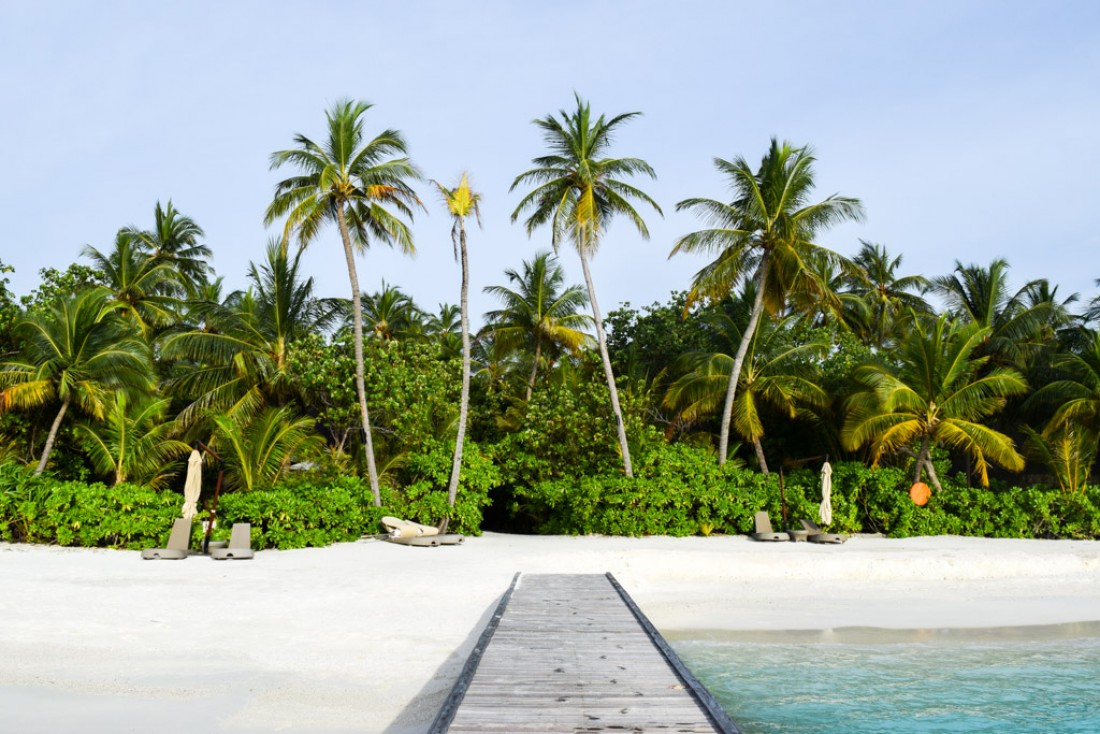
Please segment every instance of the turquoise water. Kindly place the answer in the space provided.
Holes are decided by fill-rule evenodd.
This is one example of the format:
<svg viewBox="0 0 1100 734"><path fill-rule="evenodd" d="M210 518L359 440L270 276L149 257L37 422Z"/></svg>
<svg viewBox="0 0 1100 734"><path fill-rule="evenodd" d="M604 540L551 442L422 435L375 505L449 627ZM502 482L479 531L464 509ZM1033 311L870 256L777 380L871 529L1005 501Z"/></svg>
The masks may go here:
<svg viewBox="0 0 1100 734"><path fill-rule="evenodd" d="M888 732L898 734L943 732L1036 734L1100 733L1100 625L1088 624L1045 628L1026 628L978 633L953 630L927 631L842 630L826 633L776 633L744 636L740 639L692 638L671 640L672 645L691 670L716 697L745 734L855 734Z"/></svg>

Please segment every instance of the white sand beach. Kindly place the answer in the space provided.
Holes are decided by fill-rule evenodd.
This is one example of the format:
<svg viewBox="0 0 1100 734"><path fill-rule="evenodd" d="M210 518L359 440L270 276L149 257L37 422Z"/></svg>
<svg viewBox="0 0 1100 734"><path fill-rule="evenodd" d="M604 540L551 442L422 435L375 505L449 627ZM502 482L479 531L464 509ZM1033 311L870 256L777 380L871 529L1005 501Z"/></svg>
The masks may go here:
<svg viewBox="0 0 1100 734"><path fill-rule="evenodd" d="M944 537L899 540L856 536L843 546L756 543L743 537L673 538L536 537L487 534L456 547L412 548L369 539L322 549L258 552L253 560L217 562L198 555L182 561L141 561L139 552L0 545L0 730L16 732L373 732L410 733L426 731L486 621L515 573L613 573L660 630L673 637L690 630L783 630L876 627L907 629L1041 625L1100 620L1100 542L1005 540Z"/></svg>

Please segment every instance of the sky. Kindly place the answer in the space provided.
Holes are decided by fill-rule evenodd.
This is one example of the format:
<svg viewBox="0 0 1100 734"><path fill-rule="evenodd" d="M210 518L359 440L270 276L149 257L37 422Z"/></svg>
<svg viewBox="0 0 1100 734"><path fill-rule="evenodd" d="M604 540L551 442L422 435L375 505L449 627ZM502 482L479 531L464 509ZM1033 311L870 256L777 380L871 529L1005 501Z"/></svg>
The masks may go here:
<svg viewBox="0 0 1100 734"><path fill-rule="evenodd" d="M816 151L816 199L837 193L862 199L867 218L820 233L819 243L851 256L865 239L903 256L902 274L943 275L962 264L1008 259L1013 287L1041 277L1087 300L1098 293L1100 229L1095 223L1100 183L1100 2L937 0L917 2L678 0L515 2L283 2L275 0L31 3L0 0L0 213L0 262L15 268L8 287L21 296L37 286L39 269L81 262L85 244L107 251L121 226L152 227L155 202L171 202L201 226L228 289L245 287L249 261L262 261L266 242L282 230L262 223L276 183L292 171L268 169L271 152L293 146L294 134L323 139L325 109L342 97L369 101L364 130L371 136L389 127L404 132L411 157L427 177L453 186L466 169L482 197L483 228L469 231L473 318L499 304L481 288L507 282L504 274L549 245L548 230L529 236L510 216L524 193L509 186L545 148L533 120L572 107L574 92L591 102L594 113L642 112L616 136L611 154L645 159L658 176L632 180L659 203L665 216L642 207L652 237L644 241L627 221L613 221L592 264L597 294L604 313L626 302L641 308L687 288L706 255L668 255L678 237L705 226L691 212L676 212L675 203L690 197L733 198L712 160L742 156L756 166L773 136ZM427 180L416 187L427 208L412 223L418 253L413 259L378 244L357 260L360 283L366 293L396 284L428 312L459 300L459 270L452 253L449 216ZM307 250L302 260L320 295L347 297L349 285L338 232L329 227ZM570 283L583 282L576 253L563 248L560 257Z"/></svg>

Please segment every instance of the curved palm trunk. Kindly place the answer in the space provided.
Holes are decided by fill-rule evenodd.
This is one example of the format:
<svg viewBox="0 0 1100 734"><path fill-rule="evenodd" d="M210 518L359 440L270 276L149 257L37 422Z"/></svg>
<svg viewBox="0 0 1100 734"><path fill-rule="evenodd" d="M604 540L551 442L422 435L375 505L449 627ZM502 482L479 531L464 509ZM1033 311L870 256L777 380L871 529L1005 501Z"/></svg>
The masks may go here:
<svg viewBox="0 0 1100 734"><path fill-rule="evenodd" d="M463 348L462 375L459 422L448 492L448 507L454 509L461 469L464 440L467 422L470 384L471 355L468 320L468 264L464 223L460 225L460 243L462 276L460 302L462 347ZM446 530L447 517L441 529Z"/></svg>
<svg viewBox="0 0 1100 734"><path fill-rule="evenodd" d="M370 486L376 507L381 507L381 501L378 477L375 461L368 409L365 395L362 317L360 291L354 259L354 255L347 227L343 204L337 206L337 217L345 253L352 293L353 328L356 365L356 384L361 413Z"/></svg>
<svg viewBox="0 0 1100 734"><path fill-rule="evenodd" d="M48 462L49 457L55 442L63 418L66 413L71 401L69 397L63 401L61 408L54 420L46 440L40 460L35 471L36 476L41 474Z"/></svg>
<svg viewBox="0 0 1100 734"><path fill-rule="evenodd" d="M620 406L615 380L606 344L601 313L598 304L586 256L582 248L578 248L586 285L592 309L597 336L598 345L609 390L612 407L616 422L616 426L624 464L624 471L627 477L633 478L632 465L622 412Z"/></svg>
<svg viewBox="0 0 1100 734"><path fill-rule="evenodd" d="M931 460L930 440L927 435L923 438L921 449L918 455L915 463L914 478L915 483L921 481L922 471L927 471L929 480L938 491L942 491L942 487L939 480L933 464Z"/></svg>
<svg viewBox="0 0 1100 734"><path fill-rule="evenodd" d="M754 447L759 465L761 470L764 475L769 475L770 473L760 439L754 436L753 441Z"/></svg>
<svg viewBox="0 0 1100 734"><path fill-rule="evenodd" d="M528 380L525 399L529 404L533 393L533 389L535 385L538 367L541 356L541 338L536 338L536 348L531 372Z"/></svg>
<svg viewBox="0 0 1100 734"><path fill-rule="evenodd" d="M732 412L736 394L736 390L746 354L760 319L763 309L764 286L766 281L770 264L769 254L765 252L761 259L756 276L756 292L752 311L735 356L723 410L719 446L719 455L718 462L720 466L726 464L727 458Z"/></svg>

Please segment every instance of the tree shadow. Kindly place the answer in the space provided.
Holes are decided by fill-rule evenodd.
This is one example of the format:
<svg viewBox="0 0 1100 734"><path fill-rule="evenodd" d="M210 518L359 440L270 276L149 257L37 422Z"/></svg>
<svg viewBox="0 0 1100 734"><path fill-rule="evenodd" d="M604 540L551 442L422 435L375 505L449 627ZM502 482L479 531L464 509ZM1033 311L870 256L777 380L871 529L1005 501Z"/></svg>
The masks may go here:
<svg viewBox="0 0 1100 734"><path fill-rule="evenodd" d="M428 731L457 681L466 661L503 598L501 593L485 610L474 627L460 645L449 655L415 696L383 731L383 734L423 734Z"/></svg>

